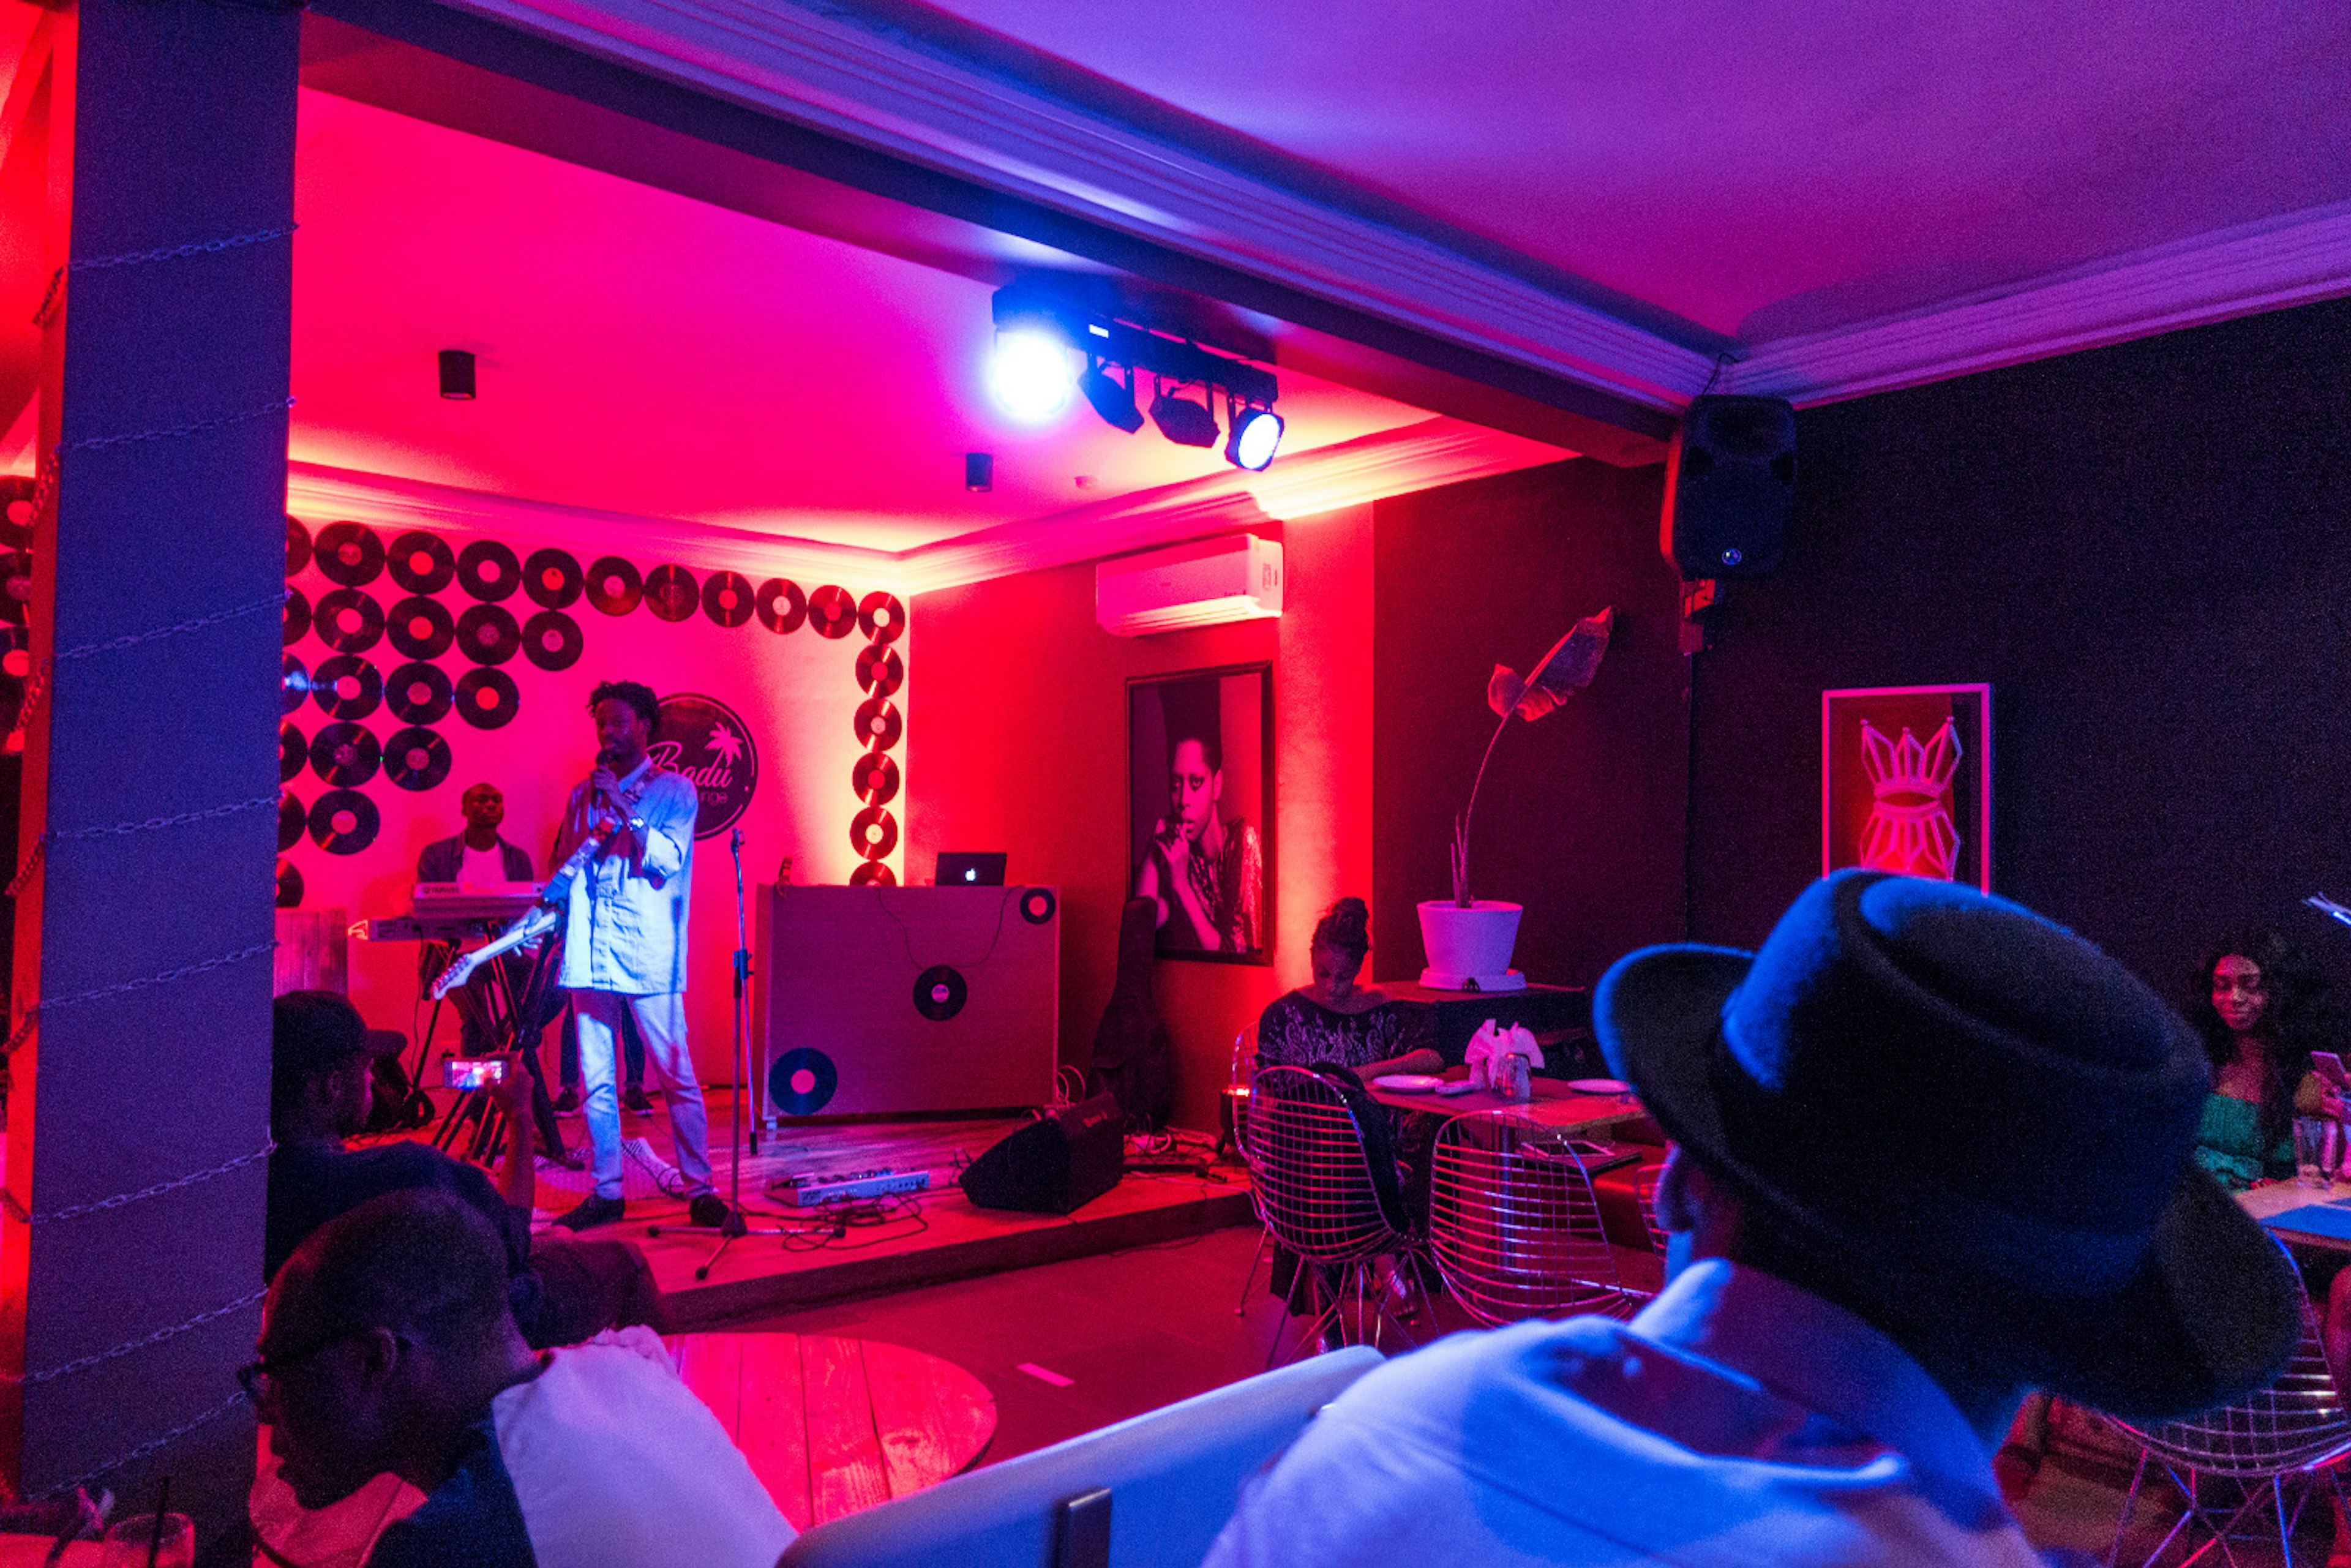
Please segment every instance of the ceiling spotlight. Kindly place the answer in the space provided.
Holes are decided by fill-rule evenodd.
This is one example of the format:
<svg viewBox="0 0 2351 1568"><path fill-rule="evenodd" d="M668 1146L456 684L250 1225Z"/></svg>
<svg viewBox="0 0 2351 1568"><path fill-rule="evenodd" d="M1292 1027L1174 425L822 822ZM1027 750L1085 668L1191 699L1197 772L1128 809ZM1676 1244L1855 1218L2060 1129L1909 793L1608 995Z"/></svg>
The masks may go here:
<svg viewBox="0 0 2351 1568"><path fill-rule="evenodd" d="M1056 337L1030 327L998 332L988 369L989 388L998 405L1014 419L1036 423L1051 418L1066 408L1075 378L1071 351Z"/></svg>
<svg viewBox="0 0 2351 1568"><path fill-rule="evenodd" d="M1264 408L1244 408L1229 413L1230 433L1224 452L1228 462L1242 469L1255 471L1266 469L1276 455L1286 425L1281 417Z"/></svg>
<svg viewBox="0 0 2351 1568"><path fill-rule="evenodd" d="M1162 386L1157 392L1149 413L1165 439L1179 444L1206 448L1216 446L1219 430L1213 412L1204 403L1195 403L1173 395Z"/></svg>
<svg viewBox="0 0 2351 1568"><path fill-rule="evenodd" d="M1123 384L1111 374L1111 365L1096 358L1078 385L1087 400L1105 423L1129 434L1140 430L1144 417L1136 406L1133 371L1127 371L1127 381Z"/></svg>
<svg viewBox="0 0 2351 1568"><path fill-rule="evenodd" d="M438 354L439 392L442 398L457 401L471 401L476 397L475 354L463 350L442 350Z"/></svg>

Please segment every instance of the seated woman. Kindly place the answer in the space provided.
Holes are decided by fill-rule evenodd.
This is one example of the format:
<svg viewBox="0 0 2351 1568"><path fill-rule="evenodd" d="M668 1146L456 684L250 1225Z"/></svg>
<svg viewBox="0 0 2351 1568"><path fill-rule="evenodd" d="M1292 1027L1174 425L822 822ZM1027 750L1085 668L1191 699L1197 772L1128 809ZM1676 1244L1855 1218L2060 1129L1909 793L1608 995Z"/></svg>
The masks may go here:
<svg viewBox="0 0 2351 1568"><path fill-rule="evenodd" d="M2345 1104L2310 1068L2311 1053L2330 1044L2324 1031L2315 979L2299 952L2273 931L2226 945L2204 966L2188 1014L2201 1034L2215 1071L2214 1090L2206 1102L2194 1157L2232 1191L2294 1174L2293 1120L2297 1115L2344 1116Z"/></svg>
<svg viewBox="0 0 2351 1568"><path fill-rule="evenodd" d="M1414 1016L1376 988L1360 988L1355 982L1369 947L1367 905L1358 897L1338 899L1316 926L1310 949L1312 983L1277 998L1261 1012L1257 1032L1259 1067L1336 1065L1349 1068L1365 1082L1384 1073L1440 1071L1444 1061L1435 1051L1408 1043Z"/></svg>

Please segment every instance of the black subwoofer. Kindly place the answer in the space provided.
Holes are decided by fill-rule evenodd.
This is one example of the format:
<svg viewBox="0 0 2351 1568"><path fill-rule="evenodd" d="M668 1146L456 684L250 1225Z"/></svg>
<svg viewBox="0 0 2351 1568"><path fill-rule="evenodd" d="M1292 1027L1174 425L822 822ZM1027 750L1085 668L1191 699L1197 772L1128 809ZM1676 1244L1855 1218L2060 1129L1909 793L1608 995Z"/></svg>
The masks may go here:
<svg viewBox="0 0 2351 1568"><path fill-rule="evenodd" d="M1685 579L1765 576L1780 565L1792 507L1796 474L1795 427L1792 406L1783 399L1721 394L1693 399L1670 445L1661 530L1662 551Z"/></svg>

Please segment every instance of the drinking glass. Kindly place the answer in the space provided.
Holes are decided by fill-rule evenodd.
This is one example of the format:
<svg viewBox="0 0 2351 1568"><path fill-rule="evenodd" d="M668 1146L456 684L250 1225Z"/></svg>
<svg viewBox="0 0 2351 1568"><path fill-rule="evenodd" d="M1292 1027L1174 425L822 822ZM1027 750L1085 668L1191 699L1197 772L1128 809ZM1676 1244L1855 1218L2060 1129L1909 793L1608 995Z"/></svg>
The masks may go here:
<svg viewBox="0 0 2351 1568"><path fill-rule="evenodd" d="M2296 1117L2294 1124L2294 1141L2297 1184L2304 1187L2322 1188L2329 1186L2329 1156L2333 1152L2331 1145L2335 1129L2332 1120L2317 1117Z"/></svg>
<svg viewBox="0 0 2351 1568"><path fill-rule="evenodd" d="M110 1528L104 1538L100 1560L102 1568L193 1568L194 1555L193 1525L189 1516L175 1512L162 1513L160 1539L157 1531L157 1516L151 1513L124 1518Z"/></svg>

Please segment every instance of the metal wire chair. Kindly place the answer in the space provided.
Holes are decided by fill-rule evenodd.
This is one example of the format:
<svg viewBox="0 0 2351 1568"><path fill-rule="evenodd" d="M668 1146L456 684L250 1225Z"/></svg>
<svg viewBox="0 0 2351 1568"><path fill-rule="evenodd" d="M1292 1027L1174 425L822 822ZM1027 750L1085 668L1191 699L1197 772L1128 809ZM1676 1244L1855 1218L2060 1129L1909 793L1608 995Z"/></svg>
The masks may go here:
<svg viewBox="0 0 2351 1568"><path fill-rule="evenodd" d="M1643 1164L1635 1176L1635 1192L1640 1212L1654 1250L1662 1260L1667 1254L1667 1232L1660 1227L1656 1215L1656 1197L1663 1168L1663 1164Z"/></svg>
<svg viewBox="0 0 2351 1568"><path fill-rule="evenodd" d="M1584 1165L1565 1136L1503 1111L1462 1116L1448 1121L1437 1133L1433 1152L1430 1227L1431 1247L1454 1298L1474 1319L1489 1325L1589 1312L1628 1317L1647 1297L1624 1286Z"/></svg>
<svg viewBox="0 0 2351 1568"><path fill-rule="evenodd" d="M2150 1568L2188 1531L2183 1551L2200 1536L2202 1542L2174 1561L2184 1567L2216 1551L2222 1562L2236 1562L2231 1544L2275 1533L2279 1553L2292 1564L2291 1537L2306 1502L2323 1489L2339 1511L2343 1495L2338 1466L2351 1451L2351 1416L2324 1354L2315 1318L2305 1302L2303 1337L2286 1371L2273 1385L2238 1403L2145 1430L2116 1422L2144 1446L2105 1563L2115 1568L2149 1465L2158 1467L2184 1499L2180 1515L2141 1564ZM2215 1479L2234 1482L2208 1500L2206 1482Z"/></svg>
<svg viewBox="0 0 2351 1568"><path fill-rule="evenodd" d="M1262 1069L1253 1078L1246 1153L1256 1208L1269 1234L1314 1271L1325 1299L1299 1340L1298 1349L1319 1338L1326 1328L1343 1328L1343 1309L1351 1295L1374 1344L1390 1326L1408 1343L1417 1343L1389 1305L1391 1294L1411 1287L1405 1260L1422 1246L1406 1219L1383 1110L1357 1089L1351 1093L1340 1079L1312 1069L1277 1066ZM1287 1321L1277 1324L1267 1364L1278 1359Z"/></svg>

